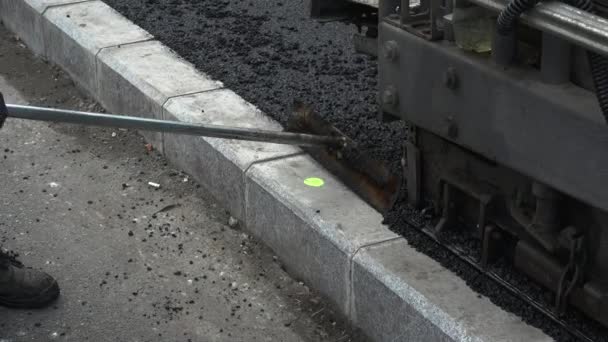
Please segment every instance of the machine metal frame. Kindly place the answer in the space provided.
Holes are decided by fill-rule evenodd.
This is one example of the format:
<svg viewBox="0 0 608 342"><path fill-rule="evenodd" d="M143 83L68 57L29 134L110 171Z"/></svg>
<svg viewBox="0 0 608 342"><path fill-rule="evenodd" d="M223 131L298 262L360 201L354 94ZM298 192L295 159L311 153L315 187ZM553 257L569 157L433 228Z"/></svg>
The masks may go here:
<svg viewBox="0 0 608 342"><path fill-rule="evenodd" d="M436 214L427 232L440 241L443 233L463 223L472 228L469 234L479 241L479 266L486 269L498 257L509 255L514 266L555 294L553 309L556 314L564 313L569 303L608 327L608 157L608 129L606 113L602 113L591 81L589 65L584 57L587 50L608 57L608 21L601 14L594 14L577 9L558 1L543 2L522 14L517 31L505 36L490 31L491 52L467 51L458 43L457 12L469 11L494 19L507 5L509 0L377 0L343 0L331 2L314 0L313 3L335 6L359 18L352 21L367 28L366 35L356 35L354 41L356 50L378 56L380 116L383 120L400 119L410 123L404 158L408 198L412 206ZM317 16L323 16L323 6L317 6Z"/></svg>
<svg viewBox="0 0 608 342"><path fill-rule="evenodd" d="M473 235L481 241L480 263L485 266L504 251L501 245L512 241L513 262L516 267L555 293L555 310L562 313L569 302L605 325L608 325L607 251L608 235L608 160L604 155L608 148L608 128L593 92L571 81L572 73L584 73L571 57L575 48L571 44L606 55L608 51L608 20L582 12L560 3L540 5L521 19L532 31L531 56L537 63L525 63L525 57L516 62L518 41L515 35L506 38L493 34L491 53L477 53L463 50L455 41L453 10L472 6L463 1L424 0L413 9L407 1L386 0L379 3L379 84L382 113L405 120L414 128L406 144L408 171L408 194L412 206L431 205L440 215L433 231L438 236L459 221L470 222L474 228ZM497 0L474 0L470 2L496 11L504 8L505 1Z"/></svg>

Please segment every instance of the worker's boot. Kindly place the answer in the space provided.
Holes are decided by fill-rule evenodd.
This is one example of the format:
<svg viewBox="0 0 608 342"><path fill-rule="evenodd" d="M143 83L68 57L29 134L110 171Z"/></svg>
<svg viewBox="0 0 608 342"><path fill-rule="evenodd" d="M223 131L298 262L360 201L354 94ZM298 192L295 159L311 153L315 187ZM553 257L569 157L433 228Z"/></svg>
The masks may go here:
<svg viewBox="0 0 608 342"><path fill-rule="evenodd" d="M58 297L60 292L57 282L49 275L44 272L26 268L19 262L11 258L4 253L0 252L0 305L15 308L40 308L48 305Z"/></svg>

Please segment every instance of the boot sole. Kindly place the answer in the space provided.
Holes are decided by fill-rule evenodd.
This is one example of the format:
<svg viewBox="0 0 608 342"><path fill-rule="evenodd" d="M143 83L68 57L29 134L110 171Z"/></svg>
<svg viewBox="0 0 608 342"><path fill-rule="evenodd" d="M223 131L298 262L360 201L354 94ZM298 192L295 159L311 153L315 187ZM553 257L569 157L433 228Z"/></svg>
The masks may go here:
<svg viewBox="0 0 608 342"><path fill-rule="evenodd" d="M3 306L11 308L28 309L33 309L45 307L59 297L60 291L57 281L56 280L53 284L43 291L37 296L32 298L23 299L0 297L0 306Z"/></svg>

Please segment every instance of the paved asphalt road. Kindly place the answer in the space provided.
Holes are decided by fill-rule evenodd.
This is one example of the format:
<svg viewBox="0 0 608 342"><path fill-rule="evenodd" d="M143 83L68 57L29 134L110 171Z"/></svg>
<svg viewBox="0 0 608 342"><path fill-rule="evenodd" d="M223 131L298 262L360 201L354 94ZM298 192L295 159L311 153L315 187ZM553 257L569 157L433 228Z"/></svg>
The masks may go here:
<svg viewBox="0 0 608 342"><path fill-rule="evenodd" d="M360 341L333 313L330 307L304 284L290 278L270 251L237 227L228 227L229 217L206 192L191 181L188 176L172 169L158 153L148 151L143 140L133 132L10 120L0 132L0 188L2 192L0 207L0 245L20 253L20 259L26 264L46 270L58 278L63 294L53 307L36 311L0 309L0 341ZM26 48L0 27L0 89L12 103L27 103L83 110L101 110L94 102L82 95L60 71L31 56ZM160 183L160 189L149 186L148 182Z"/></svg>

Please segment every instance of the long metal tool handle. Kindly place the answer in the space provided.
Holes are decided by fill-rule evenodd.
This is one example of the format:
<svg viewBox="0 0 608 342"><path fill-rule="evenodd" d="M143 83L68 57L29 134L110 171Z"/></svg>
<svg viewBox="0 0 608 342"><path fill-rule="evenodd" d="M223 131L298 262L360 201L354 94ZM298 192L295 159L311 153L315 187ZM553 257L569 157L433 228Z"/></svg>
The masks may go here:
<svg viewBox="0 0 608 342"><path fill-rule="evenodd" d="M7 104L8 117L31 120L70 123L84 125L122 128L199 136L263 142L302 146L315 146L342 147L346 143L342 137L325 136L277 131L272 131L248 128L236 128L213 125L202 125L126 116L85 112L55 109L29 106Z"/></svg>

